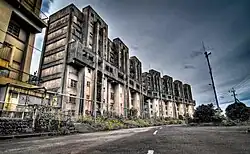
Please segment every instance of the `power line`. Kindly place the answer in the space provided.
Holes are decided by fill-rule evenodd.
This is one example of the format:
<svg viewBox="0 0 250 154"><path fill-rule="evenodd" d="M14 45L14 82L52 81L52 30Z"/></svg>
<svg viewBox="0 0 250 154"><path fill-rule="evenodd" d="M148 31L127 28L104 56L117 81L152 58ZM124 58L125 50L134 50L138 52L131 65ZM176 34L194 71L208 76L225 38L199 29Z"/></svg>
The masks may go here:
<svg viewBox="0 0 250 154"><path fill-rule="evenodd" d="M250 74L249 74L239 83L234 85L233 87L235 88L241 86L250 79Z"/></svg>

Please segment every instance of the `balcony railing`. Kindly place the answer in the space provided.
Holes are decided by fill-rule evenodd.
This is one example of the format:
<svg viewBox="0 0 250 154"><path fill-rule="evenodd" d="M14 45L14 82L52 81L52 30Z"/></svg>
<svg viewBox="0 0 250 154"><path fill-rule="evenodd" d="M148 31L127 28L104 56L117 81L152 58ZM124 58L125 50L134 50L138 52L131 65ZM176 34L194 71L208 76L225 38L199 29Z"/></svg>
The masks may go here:
<svg viewBox="0 0 250 154"><path fill-rule="evenodd" d="M36 75L32 75L21 71L19 70L14 70L0 69L0 77L4 77L7 78L12 79L23 82L34 85L37 85L39 80L39 79Z"/></svg>

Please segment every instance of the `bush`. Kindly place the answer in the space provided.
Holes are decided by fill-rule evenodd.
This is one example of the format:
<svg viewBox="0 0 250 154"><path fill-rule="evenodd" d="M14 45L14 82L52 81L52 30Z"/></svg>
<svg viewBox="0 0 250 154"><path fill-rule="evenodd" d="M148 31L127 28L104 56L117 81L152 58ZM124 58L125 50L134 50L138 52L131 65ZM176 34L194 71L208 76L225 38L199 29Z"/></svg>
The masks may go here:
<svg viewBox="0 0 250 154"><path fill-rule="evenodd" d="M226 113L227 117L231 119L231 120L235 120L246 121L248 120L250 115L248 107L243 103L239 102L236 102L230 105L226 108Z"/></svg>
<svg viewBox="0 0 250 154"><path fill-rule="evenodd" d="M229 119L225 120L223 120L221 124L223 126L236 126L238 124L234 121Z"/></svg>
<svg viewBox="0 0 250 154"><path fill-rule="evenodd" d="M136 121L139 125L141 127L145 127L150 126L149 122L142 119L137 119Z"/></svg>
<svg viewBox="0 0 250 154"><path fill-rule="evenodd" d="M184 120L184 117L181 115L179 115L179 119L182 120Z"/></svg>
<svg viewBox="0 0 250 154"><path fill-rule="evenodd" d="M78 122L89 124L90 124L90 125L94 123L94 119L90 116L81 116L78 120Z"/></svg>
<svg viewBox="0 0 250 154"><path fill-rule="evenodd" d="M193 123L194 122L193 118L189 117L188 116L187 121L188 125L189 123Z"/></svg>
<svg viewBox="0 0 250 154"><path fill-rule="evenodd" d="M205 122L205 123L212 122L212 118L215 114L216 111L215 110L213 104L209 104L205 105L203 104L199 106L198 106L195 111L194 114L194 120L195 120L194 122L202 123Z"/></svg>

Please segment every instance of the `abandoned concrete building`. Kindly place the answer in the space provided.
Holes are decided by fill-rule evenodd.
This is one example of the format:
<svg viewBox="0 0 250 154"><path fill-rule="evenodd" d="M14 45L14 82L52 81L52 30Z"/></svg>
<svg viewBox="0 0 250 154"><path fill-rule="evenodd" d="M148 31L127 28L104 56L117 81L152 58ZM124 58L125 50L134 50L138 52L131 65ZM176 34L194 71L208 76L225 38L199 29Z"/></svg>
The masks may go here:
<svg viewBox="0 0 250 154"><path fill-rule="evenodd" d="M46 20L49 19L40 10L41 8L42 0L31 1L29 0L1 0L0 3L0 117L6 117L19 118L24 116L25 114L29 112L29 107L34 104L38 105L42 105L43 93L38 92L33 89L40 89L40 87L36 86L38 79L36 75L29 74L30 72L31 61L34 48L35 35L42 32L42 29L47 26Z"/></svg>
<svg viewBox="0 0 250 154"><path fill-rule="evenodd" d="M43 53L41 59L39 72L40 84L45 87L50 91L54 91L60 96L58 100L62 110L69 113L76 117L80 115L94 114L101 115L108 113L113 113L117 115L126 116L129 114L129 109L134 108L138 111L136 116L153 116L176 117L187 114L192 115L194 104L190 85L179 83L175 83L171 77L165 75L161 79L161 75L158 71L152 70L142 73L142 65L139 59L135 56L129 57L129 48L119 37L112 40L108 37L108 24L95 12L91 6L87 6L80 11L75 5L71 4L49 16L48 27L46 31Z"/></svg>

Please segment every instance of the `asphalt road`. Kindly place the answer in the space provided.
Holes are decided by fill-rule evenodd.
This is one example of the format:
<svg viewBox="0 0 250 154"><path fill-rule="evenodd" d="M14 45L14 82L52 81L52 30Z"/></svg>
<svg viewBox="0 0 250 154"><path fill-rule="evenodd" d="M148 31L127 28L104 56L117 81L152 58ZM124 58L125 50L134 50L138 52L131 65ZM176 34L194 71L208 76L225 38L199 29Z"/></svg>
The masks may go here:
<svg viewBox="0 0 250 154"><path fill-rule="evenodd" d="M47 154L51 153L56 154L64 154L68 153L77 154L135 154L208 154L250 154L250 135L245 132L246 128L242 127L195 127L173 126L163 126L161 127L141 128L121 130L115 131L84 134L79 134L67 136L55 137L42 137L21 139L7 140L0 141L0 153L21 153L25 154L32 153L36 154L43 153Z"/></svg>

